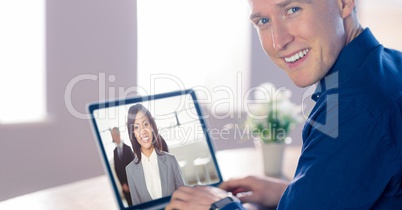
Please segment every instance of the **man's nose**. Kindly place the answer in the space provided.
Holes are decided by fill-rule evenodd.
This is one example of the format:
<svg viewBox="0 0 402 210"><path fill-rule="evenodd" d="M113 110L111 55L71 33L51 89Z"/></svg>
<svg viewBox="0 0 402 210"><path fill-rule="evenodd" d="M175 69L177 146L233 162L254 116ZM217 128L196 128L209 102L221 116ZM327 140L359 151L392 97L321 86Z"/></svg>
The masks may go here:
<svg viewBox="0 0 402 210"><path fill-rule="evenodd" d="M271 33L273 48L277 50L281 50L286 48L288 44L292 42L294 39L295 38L291 35L289 29L288 31L288 27L282 22L280 21L278 22L273 24L271 28Z"/></svg>

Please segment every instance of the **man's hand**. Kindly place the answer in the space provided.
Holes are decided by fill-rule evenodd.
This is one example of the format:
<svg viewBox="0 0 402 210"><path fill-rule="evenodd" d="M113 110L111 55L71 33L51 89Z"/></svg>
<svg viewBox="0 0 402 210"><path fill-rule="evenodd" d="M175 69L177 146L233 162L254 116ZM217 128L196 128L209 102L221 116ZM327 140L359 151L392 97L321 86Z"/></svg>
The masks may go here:
<svg viewBox="0 0 402 210"><path fill-rule="evenodd" d="M122 186L122 190L125 192L129 192L129 188L127 184L125 182Z"/></svg>
<svg viewBox="0 0 402 210"><path fill-rule="evenodd" d="M229 192L238 197L242 202L247 203L253 203L268 207L277 205L282 195L289 183L283 180L269 177L263 177L250 176L240 179L233 179L222 183L219 187Z"/></svg>
<svg viewBox="0 0 402 210"><path fill-rule="evenodd" d="M198 186L192 187L182 186L176 190L172 196L169 205L164 209L169 210L179 210L183 209L202 210L207 210L211 208L211 204L223 198L227 197L227 192L221 189L209 186Z"/></svg>

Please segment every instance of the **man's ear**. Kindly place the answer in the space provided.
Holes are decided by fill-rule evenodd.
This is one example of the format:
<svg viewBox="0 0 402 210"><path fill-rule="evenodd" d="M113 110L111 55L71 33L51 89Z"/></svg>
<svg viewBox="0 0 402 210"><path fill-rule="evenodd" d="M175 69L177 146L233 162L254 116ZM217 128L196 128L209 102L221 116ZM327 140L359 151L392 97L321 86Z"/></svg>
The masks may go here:
<svg viewBox="0 0 402 210"><path fill-rule="evenodd" d="M354 0L338 0L339 5L341 10L341 14L343 18L345 18L349 16L354 10L356 5L356 1Z"/></svg>

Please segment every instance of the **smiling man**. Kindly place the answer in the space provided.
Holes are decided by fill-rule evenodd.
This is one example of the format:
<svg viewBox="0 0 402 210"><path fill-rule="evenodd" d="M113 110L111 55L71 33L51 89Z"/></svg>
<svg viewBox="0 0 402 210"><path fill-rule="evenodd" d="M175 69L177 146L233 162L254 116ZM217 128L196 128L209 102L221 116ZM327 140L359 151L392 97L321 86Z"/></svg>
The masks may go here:
<svg viewBox="0 0 402 210"><path fill-rule="evenodd" d="M290 183L269 177L249 177L223 182L219 189L209 187L179 188L173 195L168 209L209 209L211 205L215 206L221 204L220 209L243 209L242 205L225 196L227 191L239 196L242 202L256 203L265 207L277 206L278 209L402 209L402 53L385 48L377 41L369 29L363 29L358 20L355 7L355 0L249 0L251 11L250 19L258 32L261 43L266 53L280 68L284 70L296 85L304 87L316 84L316 90L312 97L316 103L303 129L303 147L294 178Z"/></svg>
<svg viewBox="0 0 402 210"><path fill-rule="evenodd" d="M358 23L356 15L354 13L354 4L345 2L341 5L342 2L337 1L295 0L276 1L258 0L250 1L251 12L250 19L258 32L262 46L267 54L274 62L278 66L285 71L296 85L303 87L311 85L317 82L325 76L334 63L343 47L358 35L363 30Z"/></svg>

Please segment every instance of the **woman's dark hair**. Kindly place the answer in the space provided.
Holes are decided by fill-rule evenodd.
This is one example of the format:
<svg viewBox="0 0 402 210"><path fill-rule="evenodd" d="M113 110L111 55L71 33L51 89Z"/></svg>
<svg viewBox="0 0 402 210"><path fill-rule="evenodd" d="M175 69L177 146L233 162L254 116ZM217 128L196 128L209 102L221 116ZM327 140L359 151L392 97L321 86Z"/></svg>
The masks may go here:
<svg viewBox="0 0 402 210"><path fill-rule="evenodd" d="M139 104L137 104L130 107L128 112L127 123L127 127L128 133L131 143L133 150L137 158L137 160L136 164L138 164L141 160L141 146L136 138L134 134L134 125L137 114L140 112L144 113L148 118L151 126L153 130L152 133L153 137L152 138L152 143L154 147L157 154L159 155L164 151L168 152L167 146L165 140L159 135L157 127L154 119L148 109L146 109L143 105Z"/></svg>

